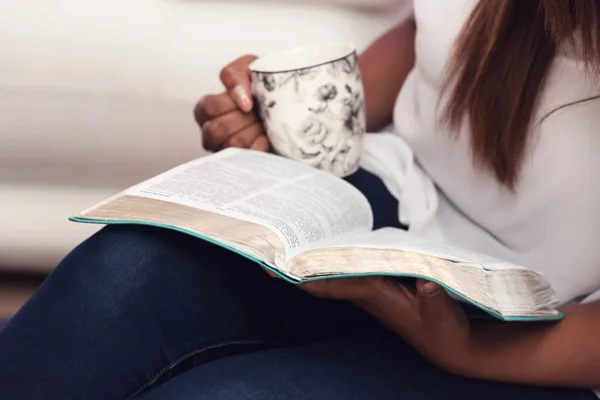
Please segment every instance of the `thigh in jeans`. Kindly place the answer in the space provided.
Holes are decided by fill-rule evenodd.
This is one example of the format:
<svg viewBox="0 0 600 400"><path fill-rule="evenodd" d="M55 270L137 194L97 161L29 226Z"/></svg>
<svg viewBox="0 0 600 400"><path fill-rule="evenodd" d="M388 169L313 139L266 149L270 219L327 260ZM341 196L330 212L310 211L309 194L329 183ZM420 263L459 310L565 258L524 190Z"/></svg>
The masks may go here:
<svg viewBox="0 0 600 400"><path fill-rule="evenodd" d="M140 400L280 400L284 399L305 400L527 400L593 400L597 398L588 390L579 390L532 387L473 380L452 375L441 370L430 364L411 348L392 334L377 329L350 337L331 339L325 341L233 356L191 370L140 396Z"/></svg>
<svg viewBox="0 0 600 400"><path fill-rule="evenodd" d="M311 297L292 285L266 275L259 266L226 250L180 233L149 227L125 225L105 228L78 247L62 262L34 296L0 334L0 398L36 400L51 398L124 399L142 391L153 384L193 366L229 355L286 344L304 342L335 335L369 318L346 303L321 300Z"/></svg>

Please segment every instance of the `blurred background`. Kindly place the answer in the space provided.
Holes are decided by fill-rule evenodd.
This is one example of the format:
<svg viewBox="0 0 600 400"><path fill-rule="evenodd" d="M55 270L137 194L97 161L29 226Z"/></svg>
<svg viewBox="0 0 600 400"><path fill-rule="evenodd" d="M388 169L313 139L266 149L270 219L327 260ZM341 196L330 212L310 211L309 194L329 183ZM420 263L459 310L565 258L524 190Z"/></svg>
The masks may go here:
<svg viewBox="0 0 600 400"><path fill-rule="evenodd" d="M203 155L199 132L193 120L192 109L201 95L222 91L218 78L220 68L239 56L250 53L259 55L295 46L329 42L351 42L361 49L404 17L406 0L13 0L1 0L0 8L0 321L7 319L21 306L57 263L75 246L99 228L67 222L68 217L129 186L178 164Z"/></svg>

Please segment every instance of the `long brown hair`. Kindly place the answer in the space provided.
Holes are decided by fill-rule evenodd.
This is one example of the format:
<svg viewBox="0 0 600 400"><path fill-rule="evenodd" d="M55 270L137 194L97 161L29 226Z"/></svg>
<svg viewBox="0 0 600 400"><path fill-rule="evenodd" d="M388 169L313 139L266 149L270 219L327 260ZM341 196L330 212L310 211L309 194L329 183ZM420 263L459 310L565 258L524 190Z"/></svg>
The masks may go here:
<svg viewBox="0 0 600 400"><path fill-rule="evenodd" d="M480 0L470 16L456 42L456 47L448 68L448 74L444 90L451 89L443 117L457 133L465 118L469 122L471 147L475 164L492 173L502 185L514 190L518 179L518 175L526 153L530 128L538 99L558 47L564 43L571 42L593 77L600 76L600 0Z"/></svg>

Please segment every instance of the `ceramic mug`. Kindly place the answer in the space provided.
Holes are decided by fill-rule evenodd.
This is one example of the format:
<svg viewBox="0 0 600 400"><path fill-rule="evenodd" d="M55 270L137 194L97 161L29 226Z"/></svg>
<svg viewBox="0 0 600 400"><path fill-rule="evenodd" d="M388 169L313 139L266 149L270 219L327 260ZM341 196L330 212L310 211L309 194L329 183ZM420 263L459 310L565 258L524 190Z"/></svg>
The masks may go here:
<svg viewBox="0 0 600 400"><path fill-rule="evenodd" d="M364 92L356 49L348 44L331 44L318 46L298 48L259 58L250 65L253 95L258 106L258 110L273 148L276 153L342 177L348 176L358 169L366 125Z"/></svg>

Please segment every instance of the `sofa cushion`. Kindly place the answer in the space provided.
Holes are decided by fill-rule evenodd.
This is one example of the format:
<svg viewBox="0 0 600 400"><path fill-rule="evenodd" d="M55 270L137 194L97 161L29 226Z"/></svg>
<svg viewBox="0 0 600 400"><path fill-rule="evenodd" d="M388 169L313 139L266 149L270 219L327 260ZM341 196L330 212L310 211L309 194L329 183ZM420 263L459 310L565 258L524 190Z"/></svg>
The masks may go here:
<svg viewBox="0 0 600 400"><path fill-rule="evenodd" d="M277 2L279 3L283 1L298 3L317 3L320 5L327 4L351 7L372 11L383 11L405 5L408 3L412 3L412 0L262 0L266 2Z"/></svg>
<svg viewBox="0 0 600 400"><path fill-rule="evenodd" d="M91 227L79 227L67 221L67 217L117 191L177 164L202 155L199 130L192 117L193 105L202 94L223 90L218 78L221 66L247 52L262 54L293 46L330 41L354 42L361 50L378 35L398 22L399 16L391 12L363 12L350 6L372 3L368 0L140 0L110 0L96 1L66 0L43 2L36 0L0 0L0 46L3 56L0 69L0 198L9 199L0 212L0 266L31 269L50 268L76 244L90 234ZM396 0L372 0L374 5Z"/></svg>

